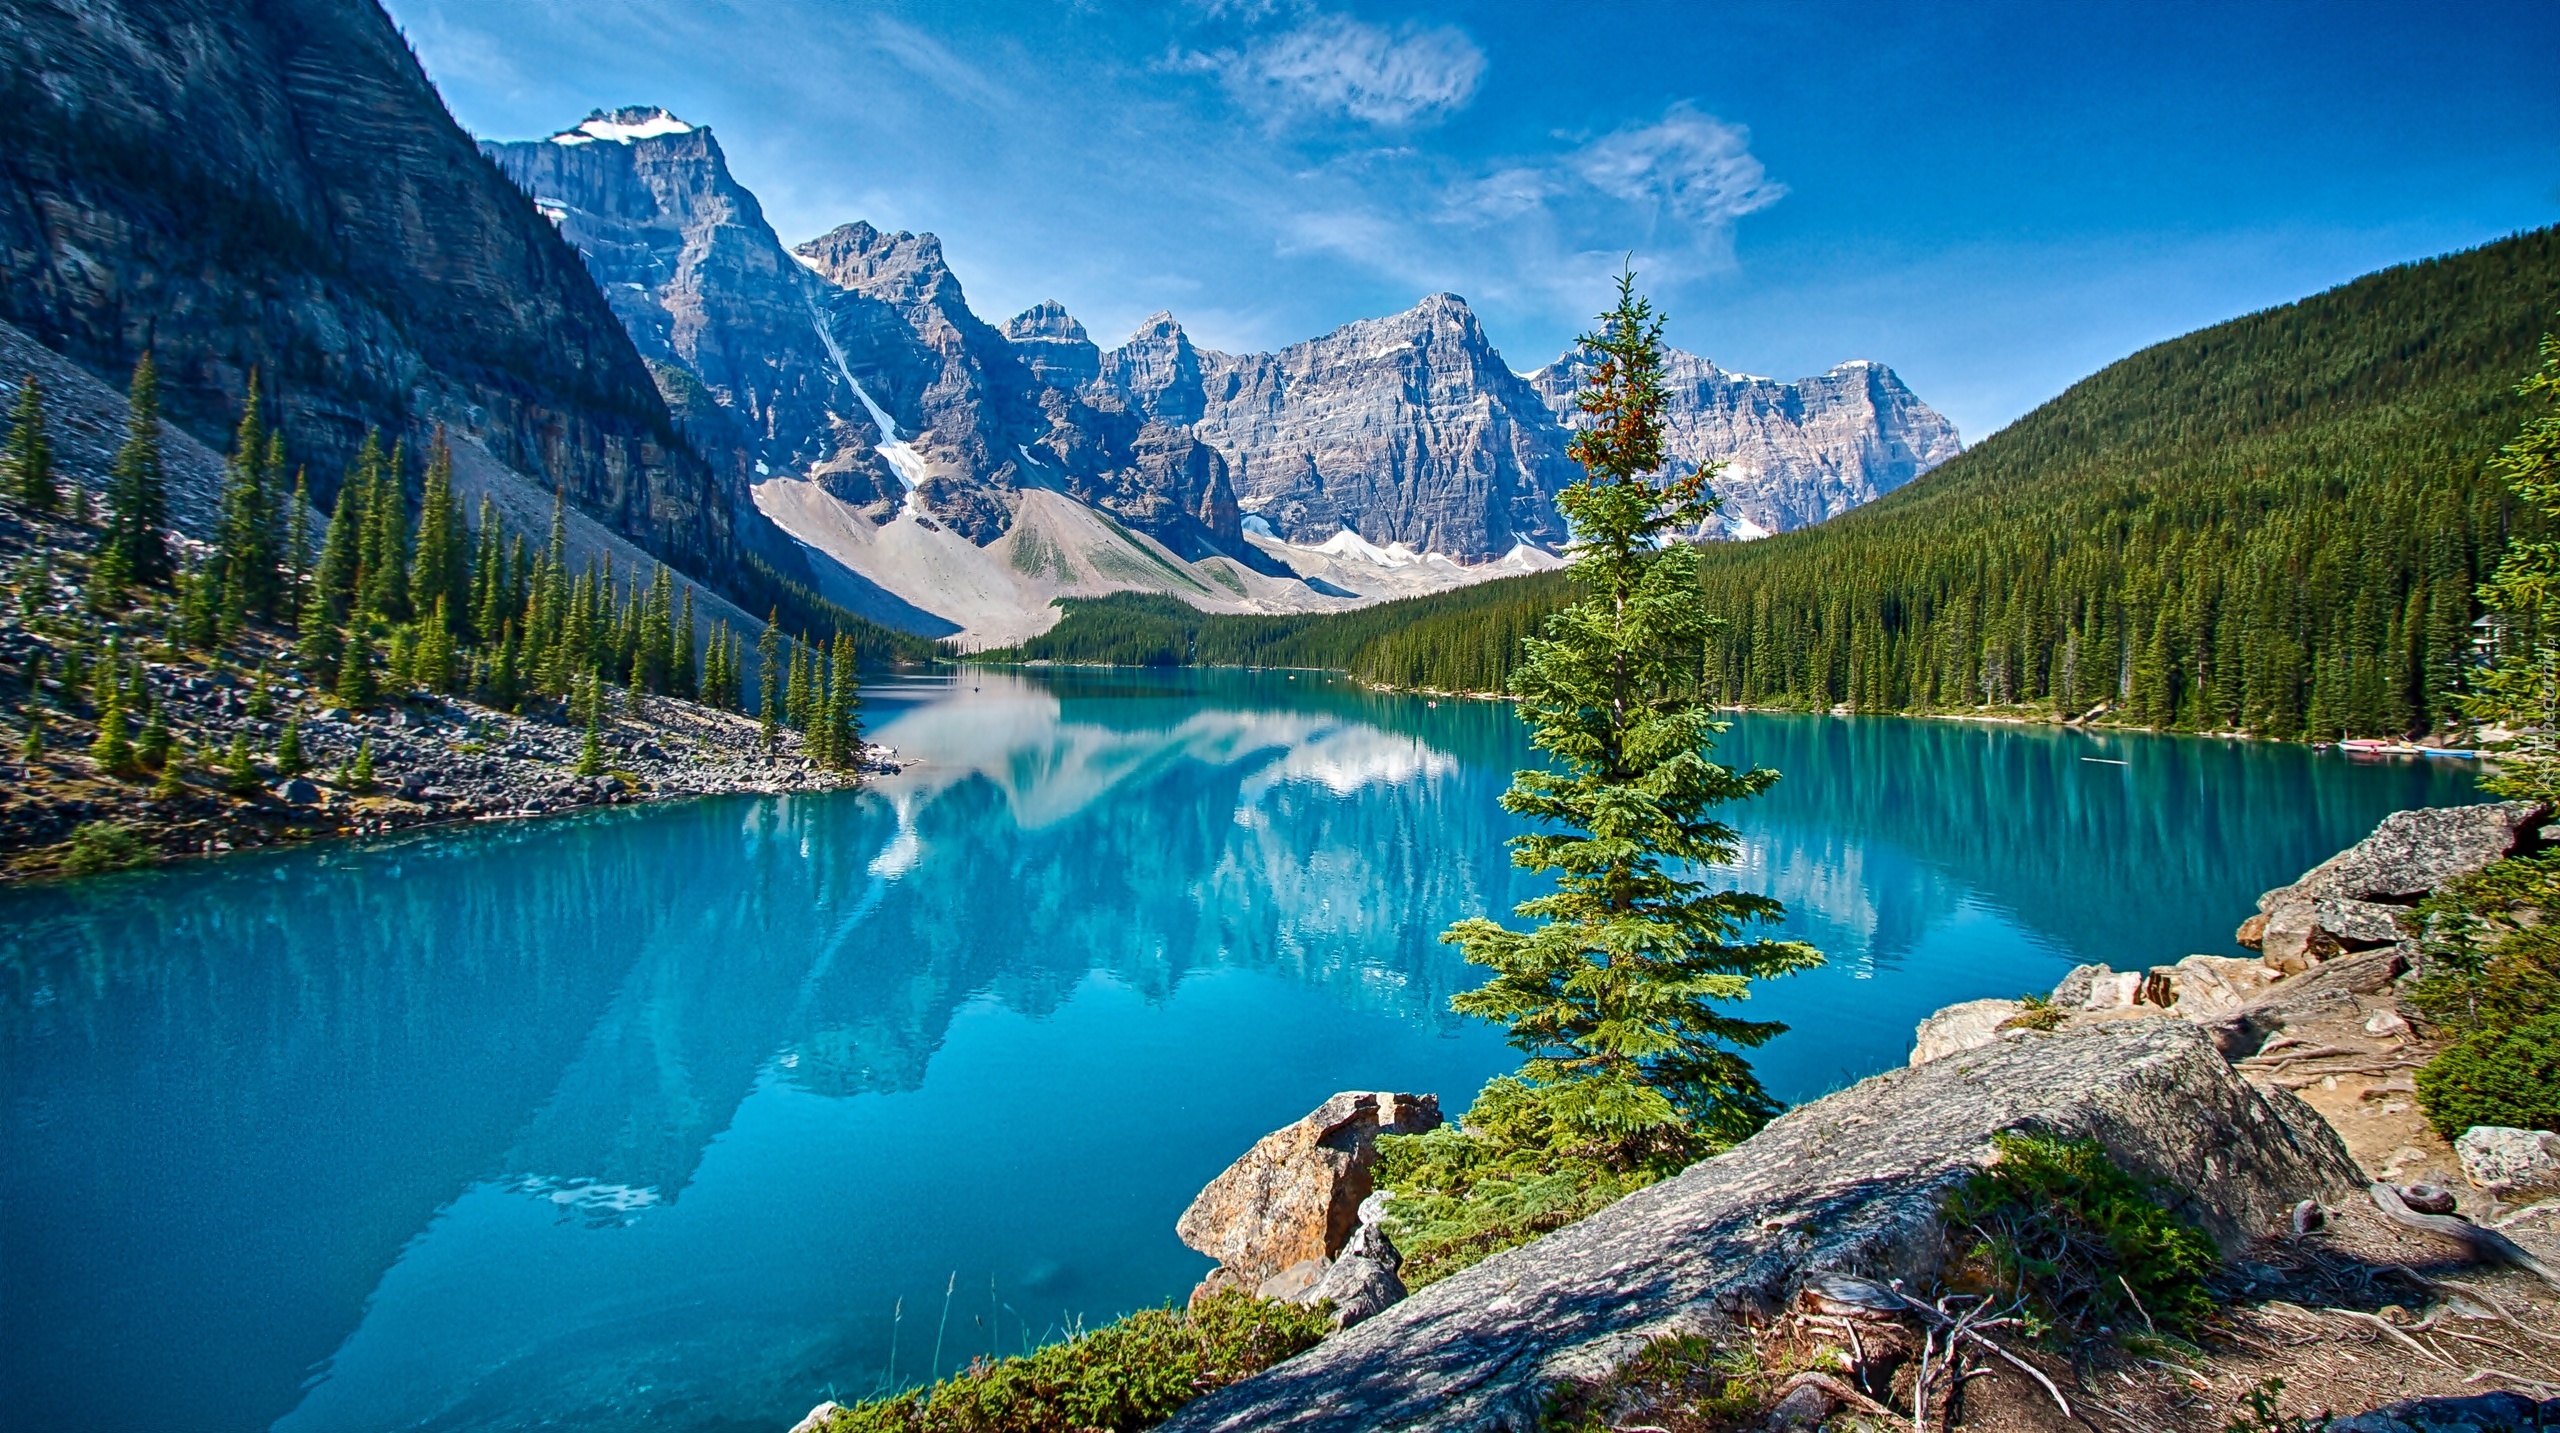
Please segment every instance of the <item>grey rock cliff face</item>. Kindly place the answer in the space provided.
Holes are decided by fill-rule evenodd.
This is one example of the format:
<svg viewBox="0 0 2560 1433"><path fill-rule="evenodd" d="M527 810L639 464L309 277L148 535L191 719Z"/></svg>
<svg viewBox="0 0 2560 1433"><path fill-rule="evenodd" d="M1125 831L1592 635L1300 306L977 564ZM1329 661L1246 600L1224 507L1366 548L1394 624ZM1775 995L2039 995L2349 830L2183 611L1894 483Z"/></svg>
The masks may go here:
<svg viewBox="0 0 2560 1433"><path fill-rule="evenodd" d="M1919 400L1889 367L1862 360L1845 363L1824 374L1787 383L1725 371L1707 358L1674 349L1667 356L1669 448L1681 465L1720 464L1713 486L1721 498L1727 535L1754 536L1816 524L1887 493L1963 451L1954 425ZM1574 428L1582 421L1573 399L1591 364L1581 354L1569 353L1528 377L1561 423Z"/></svg>
<svg viewBox="0 0 2560 1433"><path fill-rule="evenodd" d="M1443 1280L1273 1370L1196 1402L1164 1427L1172 1433L1242 1430L1535 1429L1545 1389L1562 1376L1599 1377L1666 1332L1711 1332L1743 1313L1774 1311L1807 1280L1825 1272L1926 1279L1945 1258L1938 1214L1945 1195L1989 1160L1991 1135L2009 1129L2095 1139L2127 1170L2187 1193L2186 1210L2229 1252L2279 1225L2296 1199L2358 1190L2363 1178L2329 1127L2291 1095L2256 1090L2229 1068L2203 1031L2180 1021L2137 1021L2050 1034L2014 1031L1987 1047L1885 1074L1790 1112L1744 1143L1565 1229Z"/></svg>
<svg viewBox="0 0 2560 1433"><path fill-rule="evenodd" d="M1238 503L1292 542L1322 542L1348 527L1374 543L1396 542L1470 561L1499 556L1520 542L1554 546L1566 536L1553 496L1578 475L1538 394L1505 365L1462 298L1439 293L1398 316L1356 322L1273 354L1230 355L1196 349L1169 316L1160 314L1103 359L1099 390L1163 423L1189 425L1224 454L1233 471Z"/></svg>
<svg viewBox="0 0 2560 1433"><path fill-rule="evenodd" d="M371 426L417 440L442 420L653 550L700 567L730 550L732 503L680 439L643 363L574 253L452 120L391 22L372 0L76 1L0 8L0 97L11 131L0 151L0 316L114 383L148 344L158 356L168 416L199 437L224 446L252 367L260 371L292 447L325 495Z"/></svg>
<svg viewBox="0 0 2560 1433"><path fill-rule="evenodd" d="M735 182L713 134L655 108L597 112L581 125L544 140L481 145L482 152L538 203L580 253L606 299L652 370L669 405L706 448L724 449L741 468L735 479L817 465L832 452L839 384L812 315L819 284L782 246L751 193Z"/></svg>

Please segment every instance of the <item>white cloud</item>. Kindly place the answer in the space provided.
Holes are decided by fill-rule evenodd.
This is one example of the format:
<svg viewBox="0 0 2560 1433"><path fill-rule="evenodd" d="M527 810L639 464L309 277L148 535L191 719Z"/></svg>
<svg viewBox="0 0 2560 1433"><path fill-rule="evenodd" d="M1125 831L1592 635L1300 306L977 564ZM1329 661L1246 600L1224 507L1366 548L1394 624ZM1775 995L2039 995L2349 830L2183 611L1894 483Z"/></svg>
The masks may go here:
<svg viewBox="0 0 2560 1433"><path fill-rule="evenodd" d="M1675 102L1656 123L1624 129L1591 142L1570 156L1569 163L1585 182L1604 193L1695 225L1728 226L1738 217L1769 207L1787 192L1785 186L1769 179L1761 161L1749 151L1747 130Z"/></svg>
<svg viewBox="0 0 2560 1433"><path fill-rule="evenodd" d="M1373 125L1402 126L1461 110L1471 102L1486 67L1485 53L1462 31L1450 26L1422 27L1409 23L1392 30L1337 13L1316 13L1284 31L1255 38L1244 47L1182 57L1181 67L1214 72L1237 97L1276 121L1303 115L1345 116Z"/></svg>

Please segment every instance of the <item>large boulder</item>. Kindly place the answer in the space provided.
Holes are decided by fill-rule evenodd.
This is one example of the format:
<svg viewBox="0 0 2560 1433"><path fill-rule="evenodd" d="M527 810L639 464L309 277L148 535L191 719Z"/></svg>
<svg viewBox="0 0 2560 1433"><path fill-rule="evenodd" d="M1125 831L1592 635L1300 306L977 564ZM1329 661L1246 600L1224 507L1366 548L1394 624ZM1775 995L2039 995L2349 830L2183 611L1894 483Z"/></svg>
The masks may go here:
<svg viewBox="0 0 2560 1433"><path fill-rule="evenodd" d="M2292 885L2267 892L2259 898L2259 911L2270 913L2287 903L2328 899L2405 904L2424 897L2446 881L2474 872L2528 845L2551 811L2537 802L2510 802L2404 810L2385 817L2370 836L2307 872Z"/></svg>
<svg viewBox="0 0 2560 1433"><path fill-rule="evenodd" d="M2258 902L2258 916L2243 924L2236 938L2260 949L2265 962L2276 971L2295 974L2338 954L2395 943L2404 938L2395 908L2413 904L2446 882L2533 846L2550 808L2530 801L2404 810L2385 817L2370 836L2305 873L2295 883L2263 893Z"/></svg>
<svg viewBox="0 0 2560 1433"><path fill-rule="evenodd" d="M1169 1432L1534 1429L1547 1391L1563 1378L1603 1378L1662 1334L1718 1334L1743 1315L1773 1315L1809 1280L1835 1272L1926 1281L1947 1259L1941 1212L1948 1193L1992 1161L1992 1135L2013 1129L2096 1139L2122 1167L2179 1192L2180 1205L2228 1252L2281 1226L2302 1197L2352 1196L2364 1179L2333 1132L2300 1100L2241 1080L2198 1027L2181 1020L2109 1021L2051 1033L2017 1029L1979 1049L1886 1073L1790 1112L1744 1143L1558 1232L1446 1278L1272 1370L1193 1403L1165 1427Z"/></svg>
<svg viewBox="0 0 2560 1433"><path fill-rule="evenodd" d="M1334 1095L1306 1117L1263 1138L1201 1191L1177 1222L1176 1233L1186 1245L1219 1261L1200 1291L1241 1283L1255 1288L1296 1265L1318 1260L1310 1275L1340 1253L1360 1223L1359 1208L1373 1191L1377 1136L1426 1133L1442 1123L1435 1094L1348 1092Z"/></svg>

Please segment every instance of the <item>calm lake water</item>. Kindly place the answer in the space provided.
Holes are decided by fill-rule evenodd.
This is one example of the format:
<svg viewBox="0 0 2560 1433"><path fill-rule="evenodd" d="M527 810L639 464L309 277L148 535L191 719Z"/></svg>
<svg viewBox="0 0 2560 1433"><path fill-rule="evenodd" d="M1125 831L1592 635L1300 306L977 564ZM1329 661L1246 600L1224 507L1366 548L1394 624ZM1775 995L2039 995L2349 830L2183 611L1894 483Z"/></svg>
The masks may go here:
<svg viewBox="0 0 2560 1433"><path fill-rule="evenodd" d="M1445 1002L1477 977L1435 939L1447 922L1524 899L1494 796L1531 753L1506 706L1382 697L1317 676L1076 674L1037 678L992 671L884 686L870 708L875 732L921 764L860 794L710 801L322 847L0 895L0 1424L33 1430L784 1429L819 1398L857 1396L1181 1293L1208 1267L1171 1233L1190 1195L1255 1138L1343 1088L1436 1090L1453 1111L1513 1055ZM2465 763L2366 762L2296 748L1907 720L1740 717L1721 756L1787 773L1772 795L1734 811L1748 844L1737 882L1781 897L1830 965L1763 988L1751 1008L1795 1027L1756 1058L1774 1091L1800 1100L1903 1061L1915 1020L1948 1001L2044 988L2081 959L2135 967L2230 946L2250 903L2402 807L2476 800Z"/></svg>

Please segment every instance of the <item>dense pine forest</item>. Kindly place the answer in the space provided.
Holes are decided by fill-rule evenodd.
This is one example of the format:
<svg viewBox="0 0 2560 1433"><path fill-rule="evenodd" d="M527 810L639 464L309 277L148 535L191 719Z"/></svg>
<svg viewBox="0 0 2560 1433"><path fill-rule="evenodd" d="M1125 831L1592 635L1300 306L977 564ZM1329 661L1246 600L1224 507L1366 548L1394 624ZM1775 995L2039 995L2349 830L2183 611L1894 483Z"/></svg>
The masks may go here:
<svg viewBox="0 0 2560 1433"><path fill-rule="evenodd" d="M1060 601L1066 615L1058 626L1010 651L982 654L987 659L1134 665L1214 665L1340 669L1381 685L1444 691L1492 691L1504 686L1523 636L1534 634L1546 614L1562 604L1572 587L1562 573L1551 573L1491 583L1334 614L1247 616L1204 613L1168 596L1130 593Z"/></svg>
<svg viewBox="0 0 2560 1433"><path fill-rule="evenodd" d="M2100 371L1917 483L1814 529L1702 551L1700 579L1723 622L1703 676L1720 701L1777 708L1918 711L2024 708L2166 728L2320 737L2424 732L2456 719L2452 700L2479 651L2477 592L2513 530L2540 528L2484 466L2528 412L2514 391L2560 307L2560 233L2544 230L2396 269L2149 348ZM1239 662L1335 666L1386 684L1444 689L1499 689L1516 659L1516 638L1565 600L1562 578L1540 576L1323 618L1184 617L1124 598L1084 604L1025 654L1082 659Z"/></svg>

